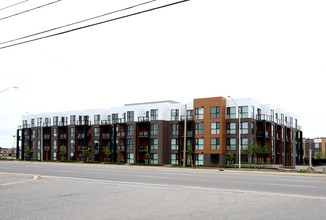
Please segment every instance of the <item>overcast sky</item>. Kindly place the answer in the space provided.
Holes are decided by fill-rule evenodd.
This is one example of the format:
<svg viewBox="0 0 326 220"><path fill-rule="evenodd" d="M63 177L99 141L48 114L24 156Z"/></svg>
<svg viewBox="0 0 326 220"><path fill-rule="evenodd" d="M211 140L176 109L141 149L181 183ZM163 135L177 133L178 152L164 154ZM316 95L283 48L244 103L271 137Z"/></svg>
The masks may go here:
<svg viewBox="0 0 326 220"><path fill-rule="evenodd" d="M192 0L187 2L65 34L0 50L0 91L11 86L18 86L20 89L10 89L0 94L0 147L11 147L14 140L13 136L21 123L21 116L27 112L31 114L60 111L121 106L127 103L166 100L186 102L199 98L230 95L234 98L251 97L298 115L298 123L302 126L304 137L311 138L326 136L325 98L326 48L326 0L275 0L271 1L257 0ZM0 43L117 10L144 2L147 0L86 0L60 0L28 0L0 0ZM177 1L167 0L158 0L141 6L90 21L47 33L51 34L133 13ZM51 2L55 3L15 16L8 16ZM7 8L6 7L20 2L21 4Z"/></svg>

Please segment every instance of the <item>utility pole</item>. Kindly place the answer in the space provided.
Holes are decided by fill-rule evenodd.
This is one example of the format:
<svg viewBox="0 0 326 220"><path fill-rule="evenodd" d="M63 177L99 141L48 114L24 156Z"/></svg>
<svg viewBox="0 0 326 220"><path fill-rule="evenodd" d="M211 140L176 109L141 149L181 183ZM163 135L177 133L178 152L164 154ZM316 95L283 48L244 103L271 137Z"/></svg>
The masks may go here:
<svg viewBox="0 0 326 220"><path fill-rule="evenodd" d="M184 127L184 139L183 154L183 166L185 169L186 165L186 147L187 141L186 143L187 131L187 105L185 105L185 112Z"/></svg>

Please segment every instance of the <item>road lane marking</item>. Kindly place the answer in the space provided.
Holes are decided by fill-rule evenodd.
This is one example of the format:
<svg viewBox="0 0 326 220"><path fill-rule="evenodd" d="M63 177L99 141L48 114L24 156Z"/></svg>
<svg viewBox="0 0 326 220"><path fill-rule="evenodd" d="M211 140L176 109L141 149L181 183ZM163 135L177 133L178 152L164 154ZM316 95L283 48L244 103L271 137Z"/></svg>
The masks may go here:
<svg viewBox="0 0 326 220"><path fill-rule="evenodd" d="M323 181L314 181L304 180L290 179L274 179L272 180L283 181L290 181L288 182L292 181L295 182L299 182L314 183L320 183Z"/></svg>
<svg viewBox="0 0 326 220"><path fill-rule="evenodd" d="M151 178L157 178L166 179L170 179L173 177L169 177L155 176L141 175L137 175L137 177Z"/></svg>
<svg viewBox="0 0 326 220"><path fill-rule="evenodd" d="M262 183L260 184L268 185L283 186L293 187L297 187L312 188L317 188L316 186L312 186L300 185L288 184L284 184L270 183Z"/></svg>
<svg viewBox="0 0 326 220"><path fill-rule="evenodd" d="M2 184L0 186L6 186L13 185L17 184L24 183L28 182L33 181L40 178L40 176L38 175L36 175L32 178L34 179L31 179L20 181L8 183Z"/></svg>

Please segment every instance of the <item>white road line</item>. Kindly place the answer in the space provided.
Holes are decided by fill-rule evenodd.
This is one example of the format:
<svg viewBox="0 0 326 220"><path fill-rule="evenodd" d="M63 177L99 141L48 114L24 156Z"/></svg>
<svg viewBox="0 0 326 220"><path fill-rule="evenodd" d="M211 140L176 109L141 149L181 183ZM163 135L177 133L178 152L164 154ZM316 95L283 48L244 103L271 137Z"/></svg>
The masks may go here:
<svg viewBox="0 0 326 220"><path fill-rule="evenodd" d="M268 185L283 186L293 187L297 187L310 188L316 188L316 186L312 186L300 185L288 184L284 184L270 183L263 183L261 184Z"/></svg>
<svg viewBox="0 0 326 220"><path fill-rule="evenodd" d="M155 176L151 176L141 175L137 175L137 177L151 178L157 178L166 179L170 179L173 177L169 177Z"/></svg>
<svg viewBox="0 0 326 220"><path fill-rule="evenodd" d="M308 199L325 200L326 202L326 197L318 196L299 195L291 194L280 193L266 192L262 192L246 190L237 189L215 188L191 186L168 185L160 184L143 183L137 182L118 181L110 180L103 180L85 179L81 178L65 177L47 176L43 176L41 177L48 178L61 179L67 181L85 182L89 182L99 184L118 184L139 185L143 186L164 187L171 187L187 189L203 190L216 191L214 192L225 193L244 193L249 194L267 196L265 195L272 196L277 196L290 197Z"/></svg>
<svg viewBox="0 0 326 220"><path fill-rule="evenodd" d="M17 184L24 183L28 182L33 181L40 178L39 175L36 175L32 178L34 179L31 179L20 181L8 183L2 184L0 186L6 186L13 185Z"/></svg>
<svg viewBox="0 0 326 220"><path fill-rule="evenodd" d="M272 180L283 181L290 181L288 182L292 181L295 182L299 182L314 183L320 183L323 181L313 181L305 180L291 179L274 179Z"/></svg>

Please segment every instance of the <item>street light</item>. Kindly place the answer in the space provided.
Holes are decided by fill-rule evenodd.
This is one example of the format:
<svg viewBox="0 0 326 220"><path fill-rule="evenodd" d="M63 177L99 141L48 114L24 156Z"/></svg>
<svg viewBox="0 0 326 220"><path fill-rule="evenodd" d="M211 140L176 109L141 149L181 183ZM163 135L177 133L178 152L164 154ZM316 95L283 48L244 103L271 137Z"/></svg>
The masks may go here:
<svg viewBox="0 0 326 220"><path fill-rule="evenodd" d="M12 88L17 89L19 88L15 86L11 87L9 87L1 91L0 92L1 93Z"/></svg>
<svg viewBox="0 0 326 220"><path fill-rule="evenodd" d="M239 156L239 170L241 167L241 145L240 141L241 143L240 134L241 130L240 129L240 109L239 107L231 96L228 96L228 98L232 98L231 99L236 106L238 110L238 115L239 123L238 128L239 128L238 130L239 138L238 142L239 146L239 154L238 152Z"/></svg>

